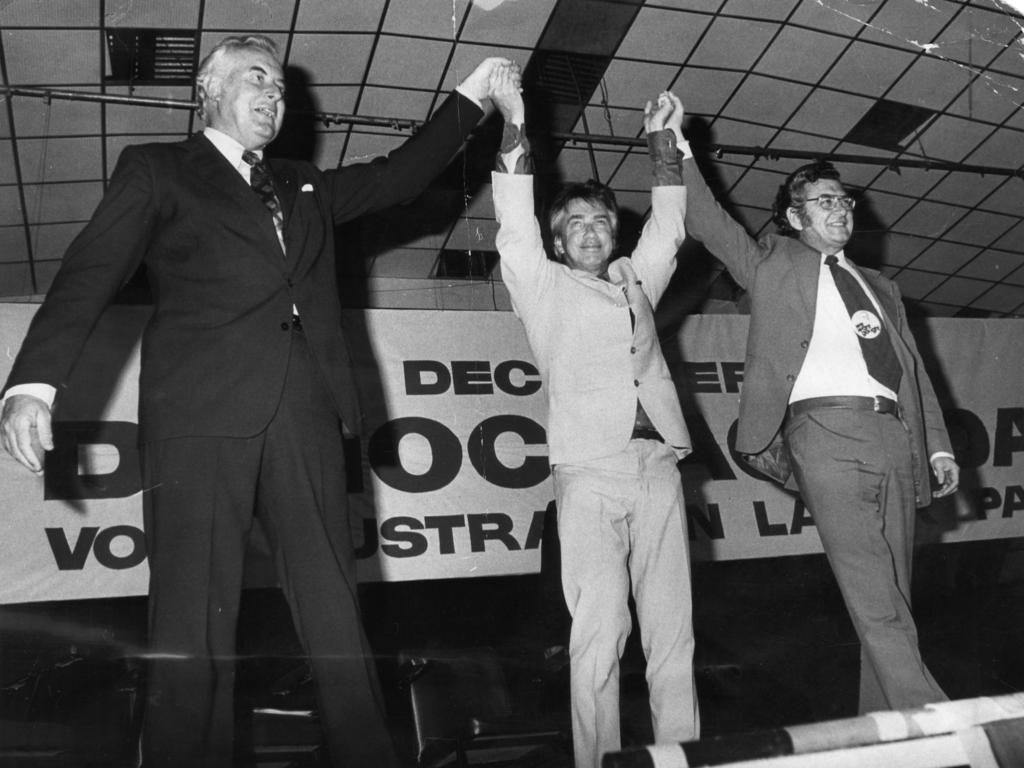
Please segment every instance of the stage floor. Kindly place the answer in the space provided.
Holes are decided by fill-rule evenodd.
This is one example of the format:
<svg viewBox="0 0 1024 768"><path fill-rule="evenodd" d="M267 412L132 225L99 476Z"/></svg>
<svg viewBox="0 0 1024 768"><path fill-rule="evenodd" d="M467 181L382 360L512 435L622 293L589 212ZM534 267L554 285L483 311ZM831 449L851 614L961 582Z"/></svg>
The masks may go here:
<svg viewBox="0 0 1024 768"><path fill-rule="evenodd" d="M858 644L823 555L694 564L693 585L697 642L696 663L703 736L856 716ZM0 607L0 762L7 766L132 766L146 606L143 597ZM362 597L367 630L375 647L395 735L410 765L414 765L417 735L410 702L409 669L400 662L407 653L471 654L483 649L499 663L510 708L517 717L564 728L568 712L567 619L555 575L542 575L464 580L364 585ZM915 566L914 603L924 658L951 699L1006 694L1024 689L1024 540L928 546L919 551ZM299 709L314 707L309 682L280 591L270 588L245 591L239 633L238 703L246 756L273 743L311 751L318 741L316 728L301 720L267 723L247 716L254 708ZM649 744L651 732L638 632L632 633L622 665L623 744ZM552 745L519 764L555 768L571 765L567 748ZM316 765L314 759L272 763L265 755L259 765Z"/></svg>

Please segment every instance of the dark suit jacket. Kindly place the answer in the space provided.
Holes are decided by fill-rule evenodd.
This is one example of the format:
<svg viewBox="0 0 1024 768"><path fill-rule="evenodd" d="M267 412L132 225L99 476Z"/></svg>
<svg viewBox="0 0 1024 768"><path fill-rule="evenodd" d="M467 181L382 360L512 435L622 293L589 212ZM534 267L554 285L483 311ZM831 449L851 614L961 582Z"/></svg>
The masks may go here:
<svg viewBox="0 0 1024 768"><path fill-rule="evenodd" d="M752 302L736 446L740 453L755 454L765 450L781 428L794 382L801 368L812 335L821 255L795 238L769 234L756 241L715 202L693 158L683 162L687 194L686 233L705 244L709 251L724 263L738 284L747 290ZM940 407L909 328L898 285L871 269L859 269L881 304L884 322L893 330L893 343L904 372L898 394L902 417L910 432L918 504L924 506L931 501L931 473L928 458L937 451L952 452Z"/></svg>
<svg viewBox="0 0 1024 768"><path fill-rule="evenodd" d="M284 213L287 258L282 254L271 217L241 176L201 133L181 142L129 146L121 154L105 195L89 223L71 245L50 290L31 325L6 385L35 382L54 384L60 397L85 341L105 307L141 262L145 264L154 296L154 312L143 334L140 386L140 428L143 442L182 436L253 436L271 420L283 385L291 340L290 323L293 304L299 308L308 341L346 426L357 432L360 422L351 361L342 331L335 265L334 226L418 195L449 161L483 114L476 104L457 93L450 96L423 128L385 159L323 172L307 162L269 160Z"/></svg>

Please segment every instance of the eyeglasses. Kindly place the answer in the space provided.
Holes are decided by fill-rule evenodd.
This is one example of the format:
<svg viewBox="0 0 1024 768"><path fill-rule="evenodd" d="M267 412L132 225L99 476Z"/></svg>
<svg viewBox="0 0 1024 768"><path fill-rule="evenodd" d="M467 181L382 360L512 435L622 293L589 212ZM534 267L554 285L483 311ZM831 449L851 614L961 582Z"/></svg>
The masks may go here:
<svg viewBox="0 0 1024 768"><path fill-rule="evenodd" d="M819 206L824 210L829 211L833 210L837 204L846 210L854 210L857 201L852 197L848 195L841 196L830 194L823 194L816 197L806 199L805 202L817 201Z"/></svg>

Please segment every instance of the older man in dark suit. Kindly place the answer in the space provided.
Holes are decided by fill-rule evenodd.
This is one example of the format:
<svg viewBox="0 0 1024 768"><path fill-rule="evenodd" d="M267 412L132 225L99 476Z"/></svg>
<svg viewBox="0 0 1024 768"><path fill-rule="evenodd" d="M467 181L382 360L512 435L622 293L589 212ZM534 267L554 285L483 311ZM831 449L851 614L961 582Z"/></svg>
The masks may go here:
<svg viewBox="0 0 1024 768"><path fill-rule="evenodd" d="M875 271L854 266L842 252L852 233L854 204L832 166L823 162L798 168L782 185L774 207L781 234L755 240L716 203L688 149L683 147L688 202L685 220L688 235L703 242L750 295L751 314L736 446L753 464L800 492L812 515L862 645L860 711L914 708L946 698L921 659L909 600L915 509L956 490L959 476L939 405L910 331L897 285Z"/></svg>
<svg viewBox="0 0 1024 768"><path fill-rule="evenodd" d="M0 432L5 449L34 472L42 472L42 451L52 449L51 404L57 409L79 352L105 306L140 264L145 264L154 295L154 310L143 336L140 393L145 527L150 564L150 639L153 651L142 745L144 766L231 766L235 636L245 548L255 515L262 519L298 632L312 664L320 716L333 765L384 766L396 764L369 645L362 630L348 517L340 421L358 431L359 413L336 287L334 225L414 197L444 168L481 117L491 69L506 59L486 59L459 87L425 126L386 159L322 172L308 163L263 159L262 150L278 135L284 115L284 75L273 42L262 36L226 38L204 59L196 76L205 131L182 142L127 147L121 155L106 194L88 225L71 245L46 299L35 317L7 382Z"/></svg>

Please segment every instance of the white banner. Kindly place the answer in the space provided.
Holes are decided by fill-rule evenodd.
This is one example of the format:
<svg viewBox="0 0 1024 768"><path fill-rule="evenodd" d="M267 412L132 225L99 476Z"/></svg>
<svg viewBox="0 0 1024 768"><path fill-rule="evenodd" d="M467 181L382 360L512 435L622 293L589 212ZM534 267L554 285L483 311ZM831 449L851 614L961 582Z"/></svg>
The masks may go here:
<svg viewBox="0 0 1024 768"><path fill-rule="evenodd" d="M361 577L401 581L537 572L545 512L552 499L544 432L545 398L519 323L511 313L374 310L346 314L347 335L353 342L367 418L361 441L351 441L349 477ZM0 463L0 603L144 594L148 576L142 532L136 433L137 338L147 311L116 307L105 315L76 370L72 396L63 400L57 427L62 443L48 458L45 481L27 472L4 454ZM677 381L696 451L681 464L695 558L728 559L802 554L821 551L813 521L797 497L751 475L730 449L742 377L747 318L741 315L692 316L664 342L665 353ZM955 541L1024 536L1024 361L1019 353L1024 327L1017 321L935 319L921 325L917 336L944 408L963 476L961 492L920 512L918 531L922 541ZM0 380L4 379L35 306L0 303Z"/></svg>

